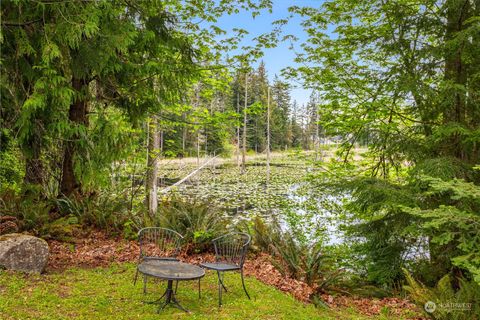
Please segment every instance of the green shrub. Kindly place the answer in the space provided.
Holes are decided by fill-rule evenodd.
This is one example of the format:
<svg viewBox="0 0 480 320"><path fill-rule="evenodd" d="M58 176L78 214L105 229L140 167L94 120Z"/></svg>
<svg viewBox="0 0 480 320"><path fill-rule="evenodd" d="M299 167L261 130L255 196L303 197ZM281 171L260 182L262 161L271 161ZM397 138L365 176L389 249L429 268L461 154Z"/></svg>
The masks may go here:
<svg viewBox="0 0 480 320"><path fill-rule="evenodd" d="M0 192L3 192L9 189L20 191L21 184L25 173L21 153L14 140L12 132L5 128L1 128L0 131Z"/></svg>
<svg viewBox="0 0 480 320"><path fill-rule="evenodd" d="M136 239L137 235L137 231L134 227L134 222L131 220L127 220L123 225L123 230L122 234L124 239L131 240L132 240Z"/></svg>
<svg viewBox="0 0 480 320"><path fill-rule="evenodd" d="M0 216L13 216L17 218L19 222L19 227L21 231L29 231L37 235L41 235L40 228L51 220L50 213L54 206L52 202L44 198L39 186L30 185L28 186L23 186L23 189L19 193L12 189L3 190L0 196Z"/></svg>
<svg viewBox="0 0 480 320"><path fill-rule="evenodd" d="M402 269L407 262L407 252L416 242L417 236L406 233L405 228L416 224L415 218L407 214L398 207L402 204L407 205L415 204L417 200L408 187L394 184L386 180L374 178L356 178L349 184L351 196L344 208L350 213L347 217L350 221L346 223L346 233L347 239L351 239L351 247L358 260L362 264L364 276L368 283L386 288L390 290L400 286L404 277Z"/></svg>
<svg viewBox="0 0 480 320"><path fill-rule="evenodd" d="M211 240L225 233L227 228L227 222L221 210L212 206L208 203L197 200L190 201L181 199L174 197L163 201L159 204L158 217L158 225L175 230L184 236L188 251L202 252L211 248Z"/></svg>
<svg viewBox="0 0 480 320"><path fill-rule="evenodd" d="M56 239L64 241L71 241L73 236L81 229L79 225L91 225L109 231L118 231L123 228L123 224L128 218L119 208L122 203L115 202L115 200L108 197L96 196L87 197L80 199L70 198L48 199L42 193L40 186L30 185L24 186L20 193L11 189L5 190L0 194L0 216L13 216L17 218L20 231L28 231L38 236L50 239Z"/></svg>
<svg viewBox="0 0 480 320"><path fill-rule="evenodd" d="M90 225L111 232L115 232L122 231L129 218L126 200L122 197L115 197L105 192L100 192L100 193L79 199L71 198L64 198L56 199L55 202L58 210L61 216L66 216L71 215L77 217L82 225Z"/></svg>
<svg viewBox="0 0 480 320"><path fill-rule="evenodd" d="M292 232L282 230L281 226L275 221L268 225L259 218L254 219L254 241L256 245L266 250L279 260L272 259L272 264L283 274L305 282L310 285L315 285L319 292L325 291L340 275L342 271L335 268L333 259L327 252L320 240L312 239L306 243L298 240Z"/></svg>
<svg viewBox="0 0 480 320"><path fill-rule="evenodd" d="M480 287L477 283L461 278L458 281L458 288L452 287L452 279L448 274L441 278L441 279L434 288L429 288L417 281L405 270L404 271L406 276L407 284L404 288L410 295L410 299L420 306L427 316L429 316L433 319L444 320L469 320L480 319Z"/></svg>
<svg viewBox="0 0 480 320"><path fill-rule="evenodd" d="M480 285L480 239L479 235L480 215L480 186L474 184L461 179L442 180L434 177L422 176L421 180L425 185L424 197L434 203L428 208L414 208L402 207L405 212L420 220L420 225L410 228L417 233L419 229L430 238L430 249L434 248L447 258L444 264L451 263L455 267L467 271L474 280Z"/></svg>
<svg viewBox="0 0 480 320"><path fill-rule="evenodd" d="M75 236L79 231L81 229L81 225L79 225L79 221L77 217L72 215L67 215L69 216L61 217L51 222L46 223L40 227L39 231L39 235L43 238L48 239L54 239L66 242L73 242Z"/></svg>

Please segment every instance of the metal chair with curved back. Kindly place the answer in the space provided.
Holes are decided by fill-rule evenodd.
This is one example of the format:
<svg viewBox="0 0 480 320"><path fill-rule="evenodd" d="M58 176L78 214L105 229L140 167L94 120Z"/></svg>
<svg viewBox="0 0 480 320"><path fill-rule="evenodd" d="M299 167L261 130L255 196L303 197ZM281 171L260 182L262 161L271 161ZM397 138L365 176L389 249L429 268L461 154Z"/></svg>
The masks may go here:
<svg viewBox="0 0 480 320"><path fill-rule="evenodd" d="M180 250L184 237L176 231L170 229L158 227L148 227L141 229L138 233L138 240L140 251L140 253L138 265L139 265L144 262L151 261L160 260L179 261L176 257ZM144 276L144 281L143 292L146 294L147 276ZM134 280L134 286L137 280L139 271L137 265L137 268Z"/></svg>
<svg viewBox="0 0 480 320"><path fill-rule="evenodd" d="M222 304L222 291L224 290L227 292L223 279L223 272L232 271L240 271L243 288L249 300L250 297L246 289L244 281L243 268L245 259L251 240L250 235L240 232L233 232L212 240L214 246L216 258L216 262L212 263L202 263L201 266L207 269L216 271L218 278L219 306Z"/></svg>

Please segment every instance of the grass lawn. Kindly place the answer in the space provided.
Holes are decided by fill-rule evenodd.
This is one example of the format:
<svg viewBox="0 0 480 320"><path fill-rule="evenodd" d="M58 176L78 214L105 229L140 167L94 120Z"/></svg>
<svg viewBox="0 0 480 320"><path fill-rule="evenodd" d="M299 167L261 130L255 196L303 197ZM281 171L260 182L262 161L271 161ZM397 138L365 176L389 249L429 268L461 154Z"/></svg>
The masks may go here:
<svg viewBox="0 0 480 320"><path fill-rule="evenodd" d="M147 304L143 301L154 301L163 293L166 283L150 280L148 293L143 295L140 280L135 287L132 281L135 269L133 264L115 264L108 268L84 269L69 269L64 272L44 275L25 275L18 273L0 271L0 320L21 319L96 319L217 319L368 319L352 309L346 309L335 311L303 304L292 297L251 277L246 278L247 287L253 299L249 301L242 289L239 275L234 273L225 273L225 282L230 292L223 294L223 308L218 308L216 275L209 271L202 281L202 299L198 300L197 281L180 282L177 297L181 304L190 310L188 314L170 306L159 314L156 313L157 305ZM387 311L374 319L404 319L389 316Z"/></svg>

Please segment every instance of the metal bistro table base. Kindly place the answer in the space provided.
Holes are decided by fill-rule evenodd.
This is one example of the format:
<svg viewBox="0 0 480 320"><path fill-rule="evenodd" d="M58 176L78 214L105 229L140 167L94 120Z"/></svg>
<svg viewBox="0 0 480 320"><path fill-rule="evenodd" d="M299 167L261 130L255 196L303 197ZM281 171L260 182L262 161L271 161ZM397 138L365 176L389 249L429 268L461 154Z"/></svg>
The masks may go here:
<svg viewBox="0 0 480 320"><path fill-rule="evenodd" d="M158 307L157 313L159 313L164 309L165 309L168 304L171 304L181 310L188 313L191 312L182 306L180 304L176 298L176 294L174 290L173 289L173 280L168 280L168 282L166 290L160 298L152 302L148 302L146 303L153 304L159 304L159 309Z"/></svg>
<svg viewBox="0 0 480 320"><path fill-rule="evenodd" d="M138 267L138 271L146 276L149 276L169 281L166 290L160 298L152 302L146 302L152 304L159 304L158 313L167 307L167 305L171 304L177 308L185 312L190 312L181 305L176 298L176 290L173 289L173 281L179 281L198 280L205 275L205 271L201 268L197 266L177 261L157 260L149 260L141 263Z"/></svg>

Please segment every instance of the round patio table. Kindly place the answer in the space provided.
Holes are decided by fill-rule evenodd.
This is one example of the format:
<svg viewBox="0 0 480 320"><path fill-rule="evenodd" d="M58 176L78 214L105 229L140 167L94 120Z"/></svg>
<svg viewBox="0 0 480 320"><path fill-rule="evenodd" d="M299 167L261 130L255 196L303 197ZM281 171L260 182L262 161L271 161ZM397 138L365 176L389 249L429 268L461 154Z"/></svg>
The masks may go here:
<svg viewBox="0 0 480 320"><path fill-rule="evenodd" d="M194 265L178 261L158 260L148 260L141 263L138 267L139 272L145 275L168 281L167 289L161 297L152 303L160 303L158 311L159 312L165 308L168 304L172 304L176 307L186 312L190 312L182 306L181 306L176 298L176 293L173 289L173 281L185 281L199 279L205 275L204 269ZM165 299L163 303L161 301L165 296Z"/></svg>

